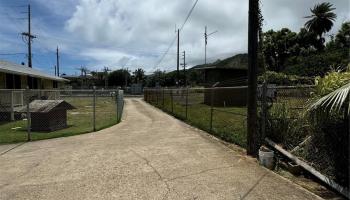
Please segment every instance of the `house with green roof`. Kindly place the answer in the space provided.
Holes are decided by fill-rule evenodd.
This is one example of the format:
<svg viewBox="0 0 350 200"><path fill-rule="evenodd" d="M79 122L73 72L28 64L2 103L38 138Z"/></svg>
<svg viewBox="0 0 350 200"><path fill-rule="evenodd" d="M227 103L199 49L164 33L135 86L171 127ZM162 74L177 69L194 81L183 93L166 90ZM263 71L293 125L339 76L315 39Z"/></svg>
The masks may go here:
<svg viewBox="0 0 350 200"><path fill-rule="evenodd" d="M199 65L194 67L194 69L202 71L204 78L205 83L203 84L207 87L214 87L212 86L220 87L239 86L243 85L247 85L248 61L248 54L237 54L237 55L227 58L223 60L217 60L216 62L204 65Z"/></svg>

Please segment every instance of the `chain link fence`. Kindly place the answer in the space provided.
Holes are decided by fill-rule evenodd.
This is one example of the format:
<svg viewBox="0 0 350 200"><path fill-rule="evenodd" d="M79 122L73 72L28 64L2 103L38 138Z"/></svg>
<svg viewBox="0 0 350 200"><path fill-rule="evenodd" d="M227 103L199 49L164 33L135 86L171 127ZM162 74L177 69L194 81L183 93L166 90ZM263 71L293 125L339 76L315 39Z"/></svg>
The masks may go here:
<svg viewBox="0 0 350 200"><path fill-rule="evenodd" d="M349 184L349 123L346 119L345 115L335 115L331 113L324 114L328 116L317 117L309 111L310 104L315 101L315 90L314 86L284 86L266 85L266 87L258 86L258 107L260 144L263 145L265 136L281 146L285 149L328 177L344 186ZM168 88L145 89L144 94L145 101L186 122L210 133L226 141L246 147L247 133L247 110L246 106L247 98L247 87L229 87L225 88L186 88L166 89ZM288 167L289 161L286 159L280 159L280 164Z"/></svg>
<svg viewBox="0 0 350 200"><path fill-rule="evenodd" d="M123 91L119 90L31 90L0 90L0 143L11 143L32 140L36 140L73 135L95 131L111 126L119 122L122 116L124 102L123 97Z"/></svg>
<svg viewBox="0 0 350 200"><path fill-rule="evenodd" d="M348 186L349 182L349 121L345 119L346 114L337 114L329 112L324 112L316 113L309 110L310 106L316 100L315 90L314 86L304 86L300 87L290 86L268 86L267 91L274 93L273 98L269 98L266 102L266 109L260 109L260 116L263 120L265 116L265 130L262 130L270 140L278 144L291 153L307 163L331 179L344 186ZM281 160L282 165L289 166L288 160Z"/></svg>
<svg viewBox="0 0 350 200"><path fill-rule="evenodd" d="M246 147L246 128L247 124L246 91L247 87L228 87L226 88L186 88L168 89L164 88L152 89L149 88L144 90L144 99L149 103L190 124L208 132L229 142L237 144L243 147Z"/></svg>

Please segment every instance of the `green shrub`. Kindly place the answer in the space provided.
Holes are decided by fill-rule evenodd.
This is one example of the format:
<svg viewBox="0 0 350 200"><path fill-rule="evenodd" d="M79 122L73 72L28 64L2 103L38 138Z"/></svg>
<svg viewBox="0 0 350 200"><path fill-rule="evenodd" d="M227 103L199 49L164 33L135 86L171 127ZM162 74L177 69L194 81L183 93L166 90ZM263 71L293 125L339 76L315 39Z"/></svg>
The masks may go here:
<svg viewBox="0 0 350 200"><path fill-rule="evenodd" d="M263 83L264 77L269 84L284 85L312 85L314 84L314 80L311 78L307 77L303 77L295 75L289 75L272 71L268 71L264 74L258 77L258 81L259 83Z"/></svg>
<svg viewBox="0 0 350 200"><path fill-rule="evenodd" d="M298 116L294 116L291 111L287 104L283 103L275 103L269 111L268 116L267 132L267 136L277 143L282 144L285 148L289 150L296 146L301 142L309 135L311 131L311 127L309 124L307 117L302 114Z"/></svg>
<svg viewBox="0 0 350 200"><path fill-rule="evenodd" d="M286 67L283 72L287 74L292 74L300 76L308 76L312 77L319 76L324 76L328 72L332 70L332 68L336 68L345 69L350 62L349 51L348 49L340 49L338 50L331 50L320 52L315 53L304 56L294 56L287 59L286 63Z"/></svg>
<svg viewBox="0 0 350 200"><path fill-rule="evenodd" d="M344 72L340 72L332 71L322 78L320 77L316 77L315 82L316 86L315 90L315 94L318 96L324 96L332 92L350 82L350 71Z"/></svg>

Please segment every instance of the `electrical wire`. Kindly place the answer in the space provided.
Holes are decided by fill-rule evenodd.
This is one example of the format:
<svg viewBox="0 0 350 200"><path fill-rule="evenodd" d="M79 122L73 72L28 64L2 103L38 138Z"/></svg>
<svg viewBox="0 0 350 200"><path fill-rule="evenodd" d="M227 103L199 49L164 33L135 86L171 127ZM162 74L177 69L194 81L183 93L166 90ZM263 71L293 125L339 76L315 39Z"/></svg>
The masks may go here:
<svg viewBox="0 0 350 200"><path fill-rule="evenodd" d="M176 40L177 36L175 36L173 40L171 42L169 46L164 54L160 59L155 65L152 69L153 70L159 66L159 65L163 60L168 53L168 52ZM182 30L190 17L194 9L198 2L198 0L196 0L189 12L184 22L180 28L179 30L182 31Z"/></svg>
<svg viewBox="0 0 350 200"><path fill-rule="evenodd" d="M27 53L0 53L0 56L7 56L18 55L22 55Z"/></svg>
<svg viewBox="0 0 350 200"><path fill-rule="evenodd" d="M198 0L196 0L194 4L188 14L185 20L180 29L180 32L182 30L190 17L195 7L198 2Z"/></svg>

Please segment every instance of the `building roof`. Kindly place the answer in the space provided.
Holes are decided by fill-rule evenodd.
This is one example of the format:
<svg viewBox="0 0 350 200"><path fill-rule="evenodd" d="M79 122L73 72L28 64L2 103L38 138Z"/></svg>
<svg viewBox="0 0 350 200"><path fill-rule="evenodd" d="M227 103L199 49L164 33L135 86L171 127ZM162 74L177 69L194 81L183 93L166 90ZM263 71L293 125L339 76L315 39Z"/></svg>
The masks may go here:
<svg viewBox="0 0 350 200"><path fill-rule="evenodd" d="M60 110L62 109L67 110L76 109L75 107L63 100L33 100L29 105L29 112L34 113L46 113L51 111L55 109L59 109ZM28 108L24 107L18 112L25 112L28 110L26 109Z"/></svg>
<svg viewBox="0 0 350 200"><path fill-rule="evenodd" d="M92 79L95 77L91 74L86 74L85 76L83 75L70 75L62 74L62 75L61 77L69 80L76 79Z"/></svg>
<svg viewBox="0 0 350 200"><path fill-rule="evenodd" d="M14 63L2 60L0 60L0 72L19 75L27 75L33 77L46 79L58 81L69 81L69 80L59 77L47 74L36 69L30 68L26 66L21 65Z"/></svg>

